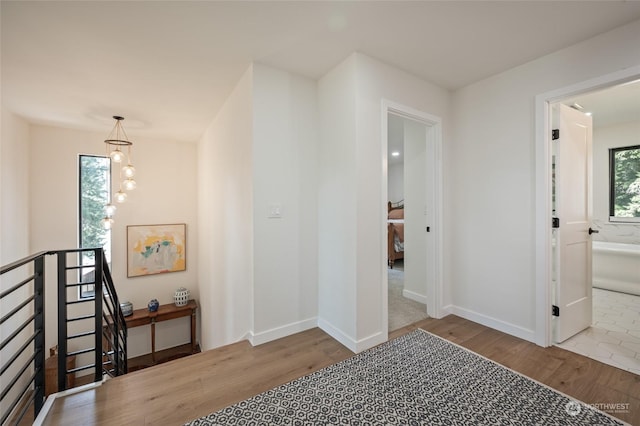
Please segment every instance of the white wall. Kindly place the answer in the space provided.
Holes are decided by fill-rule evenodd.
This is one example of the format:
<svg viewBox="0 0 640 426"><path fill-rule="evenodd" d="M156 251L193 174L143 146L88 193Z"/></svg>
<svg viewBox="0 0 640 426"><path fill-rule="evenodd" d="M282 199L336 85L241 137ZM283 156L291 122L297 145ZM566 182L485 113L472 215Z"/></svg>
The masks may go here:
<svg viewBox="0 0 640 426"><path fill-rule="evenodd" d="M421 303L426 303L427 291L427 238L426 230L427 188L427 129L426 125L412 120L404 119L404 147L405 159L404 163L405 201L404 215L405 219L404 232L405 251L404 256L404 282L403 295Z"/></svg>
<svg viewBox="0 0 640 426"><path fill-rule="evenodd" d="M318 105L320 121L320 131L318 185L318 322L320 327L346 346L352 349L357 338L356 331L356 243L357 218L356 209L357 196L356 177L358 160L356 149L356 57L352 55L319 80L318 85Z"/></svg>
<svg viewBox="0 0 640 426"><path fill-rule="evenodd" d="M252 330L252 343L257 344L317 326L318 285L317 247L318 243L317 198L317 106L315 81L259 64L253 64L253 191L254 267L253 276L254 316ZM281 218L269 218L272 205L281 206Z"/></svg>
<svg viewBox="0 0 640 426"><path fill-rule="evenodd" d="M198 282L201 308L201 347L205 350L240 340L247 337L252 323L253 301L252 287L253 277L253 260L252 139L253 135L252 120L252 66L242 77L220 111L202 137L198 145L198 198L199 260Z"/></svg>
<svg viewBox="0 0 640 426"><path fill-rule="evenodd" d="M398 150L401 156L395 157L389 156L387 170L387 189L388 193L387 197L388 201L394 202L398 202L404 199L404 162L407 157L403 146L404 142L404 119L394 114L388 114L387 131L387 135L389 151Z"/></svg>
<svg viewBox="0 0 640 426"><path fill-rule="evenodd" d="M383 283L383 275L386 271L386 266L381 264L386 236L380 225L386 217L386 197L382 190L383 181L382 146L382 125L381 100L385 99L442 118L443 126L443 145L447 146L448 130L451 118L449 110L450 95L448 91L398 69L361 54L355 54L357 65L357 168L358 172L357 223L357 279L358 287L357 318L358 330L357 334L358 344L363 349L387 339L380 332L383 328L381 310ZM444 305L448 304L448 292L443 295Z"/></svg>
<svg viewBox="0 0 640 426"><path fill-rule="evenodd" d="M190 290L193 298L199 299L197 283L198 257L198 236L196 219L197 193L196 166L196 144L132 138L133 142L133 163L136 168L137 188L129 194L127 202L118 206L112 233L112 275L120 300L131 300L135 309L146 307L149 300L155 297L161 303L173 303L174 290L182 285ZM79 154L105 155L104 140L109 129L104 134L37 125L31 125L29 178L30 210L30 251L50 250L74 248L78 246L77 179ZM127 279L126 256L126 225L164 224L168 223L187 223L187 271ZM189 318L182 318L174 321L159 323L156 328L156 350L189 342ZM56 344L56 297L53 271L47 281L47 348ZM129 329L129 357L151 352L149 326ZM48 264L55 265L55 259L49 259Z"/></svg>
<svg viewBox="0 0 640 426"><path fill-rule="evenodd" d="M200 283L203 311L203 348L208 349L247 338L255 345L313 327L317 325L318 294L317 157L317 106L315 81L255 63L248 69L199 143L199 206L201 268ZM270 218L271 207L278 205L282 217Z"/></svg>
<svg viewBox="0 0 640 426"><path fill-rule="evenodd" d="M535 192L534 100L537 95L640 64L640 20L630 24L455 91L453 99L455 122L453 136L445 153L445 179L450 182L448 191L446 239L448 243L446 272L453 289L454 313L532 341L536 330L535 281L534 277L535 245ZM539 310L548 310L548 306L538 306Z"/></svg>
<svg viewBox="0 0 640 426"><path fill-rule="evenodd" d="M628 146L640 145L640 121L620 123L604 126L597 126L597 116L594 120L593 139L593 221L595 226L601 233L592 235L594 240L636 244L640 244L640 223L609 223L609 149Z"/></svg>
<svg viewBox="0 0 640 426"><path fill-rule="evenodd" d="M2 107L2 129L0 151L0 227L1 234L0 243L0 265L4 265L29 255L29 203L29 126L25 120Z"/></svg>
<svg viewBox="0 0 640 426"><path fill-rule="evenodd" d="M28 225L29 209L29 166L28 162L29 152L29 130L28 123L18 116L8 111L3 106L1 114L0 155L0 265L4 266L31 254L29 250L29 229ZM5 315L33 294L33 284L29 284L3 298L0 304L0 311ZM7 339L33 312L30 305L19 311L10 319L0 326L0 341ZM0 365L4 366L8 360L33 333L32 325L20 333L0 351ZM7 290L28 277L33 272L29 266L4 274L0 278L0 291ZM26 350L0 378L0 388L4 390L10 381L18 374L21 367L28 362L29 354ZM31 371L27 370L18 381L12 391L8 393L0 406L0 412L6 412L9 403L19 395L21 388L27 384Z"/></svg>
<svg viewBox="0 0 640 426"><path fill-rule="evenodd" d="M356 53L350 56L319 81L319 105L321 120L321 152L319 209L320 271L320 324L323 329L354 351L360 351L386 340L382 315L383 276L387 268L382 259L386 238L381 225L385 221L387 201L385 168L382 141L382 100L386 99L443 118L444 124L449 122L449 93L445 90L364 55ZM324 327L329 322L335 327Z"/></svg>
<svg viewBox="0 0 640 426"><path fill-rule="evenodd" d="M387 183L388 191L388 201L396 202L400 201L404 199L404 163L399 163L397 164L390 164L388 167L388 185Z"/></svg>

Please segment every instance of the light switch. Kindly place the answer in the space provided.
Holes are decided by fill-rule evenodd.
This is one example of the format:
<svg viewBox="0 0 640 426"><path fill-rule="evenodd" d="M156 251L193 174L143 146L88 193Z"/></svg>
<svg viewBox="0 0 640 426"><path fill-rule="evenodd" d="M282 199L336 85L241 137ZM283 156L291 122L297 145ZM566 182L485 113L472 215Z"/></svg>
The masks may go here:
<svg viewBox="0 0 640 426"><path fill-rule="evenodd" d="M269 205L268 216L268 218L281 218L282 216L282 207L280 203L273 203Z"/></svg>

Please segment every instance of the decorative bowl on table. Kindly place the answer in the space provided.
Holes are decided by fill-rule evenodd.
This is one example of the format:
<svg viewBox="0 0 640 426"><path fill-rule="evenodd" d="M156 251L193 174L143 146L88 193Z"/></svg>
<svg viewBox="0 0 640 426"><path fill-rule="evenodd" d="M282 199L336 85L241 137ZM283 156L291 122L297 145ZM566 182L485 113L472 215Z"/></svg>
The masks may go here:
<svg viewBox="0 0 640 426"><path fill-rule="evenodd" d="M122 301L124 302L120 303L120 307L122 312L125 317L129 316L133 314L133 306L131 302L127 301Z"/></svg>
<svg viewBox="0 0 640 426"><path fill-rule="evenodd" d="M180 287L175 291L174 298L174 302L177 307L186 306L188 302L190 294L188 289L184 288L185 287Z"/></svg>

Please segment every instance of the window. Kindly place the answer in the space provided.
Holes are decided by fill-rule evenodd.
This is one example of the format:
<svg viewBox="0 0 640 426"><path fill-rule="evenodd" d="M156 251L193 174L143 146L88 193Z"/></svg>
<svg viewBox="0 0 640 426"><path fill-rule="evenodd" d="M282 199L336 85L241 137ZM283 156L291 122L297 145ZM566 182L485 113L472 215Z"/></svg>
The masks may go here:
<svg viewBox="0 0 640 426"><path fill-rule="evenodd" d="M623 147L610 149L610 220L621 222L640 222L640 145L635 146Z"/></svg>
<svg viewBox="0 0 640 426"><path fill-rule="evenodd" d="M111 175L110 159L107 157L87 155L80 155L79 162L79 248L93 248L100 247L104 248L105 255L109 264L111 259L111 232L103 227L102 220L105 216L104 206L110 201ZM94 268L89 267L80 269L79 283L94 282ZM94 296L94 284L80 285L80 298L89 298ZM95 261L92 254L83 254L79 261L79 265L94 265Z"/></svg>

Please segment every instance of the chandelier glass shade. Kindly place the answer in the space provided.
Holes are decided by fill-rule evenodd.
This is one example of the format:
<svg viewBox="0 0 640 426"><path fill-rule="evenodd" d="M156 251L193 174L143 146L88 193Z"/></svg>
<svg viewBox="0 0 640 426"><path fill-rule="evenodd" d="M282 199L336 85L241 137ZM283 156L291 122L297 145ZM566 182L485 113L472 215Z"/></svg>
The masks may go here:
<svg viewBox="0 0 640 426"><path fill-rule="evenodd" d="M125 177L128 178L132 178L135 174L135 168L130 164L128 164L128 165L122 168L122 172Z"/></svg>
<svg viewBox="0 0 640 426"><path fill-rule="evenodd" d="M105 216L102 221L102 223L105 229L111 229L114 222L113 217L117 207L113 204L112 199L118 203L122 203L126 201L127 197L127 191L135 189L137 185L133 177L135 174L135 169L132 163L132 151L133 143L128 140L126 133L122 125L124 117L118 116L112 116L116 121L114 126L108 137L104 142L106 147L107 155L112 162L119 165L118 191L110 198L105 206Z"/></svg>
<svg viewBox="0 0 640 426"><path fill-rule="evenodd" d="M116 163L121 163L125 156L125 154L121 151L119 147L118 147L110 153L111 160Z"/></svg>
<svg viewBox="0 0 640 426"><path fill-rule="evenodd" d="M102 224L104 228L108 230L111 229L114 222L114 221L111 217L107 216L102 220Z"/></svg>
<svg viewBox="0 0 640 426"><path fill-rule="evenodd" d="M114 198L116 202L121 203L125 202L127 198L127 193L123 191L121 189L115 194Z"/></svg>
<svg viewBox="0 0 640 426"><path fill-rule="evenodd" d="M110 203L109 202L106 206L105 204L105 212L106 216L111 217L115 214L116 208L116 206Z"/></svg>
<svg viewBox="0 0 640 426"><path fill-rule="evenodd" d="M126 178L128 179L124 180L123 187L124 185L125 190L129 191L132 190L136 188L136 181L131 178Z"/></svg>

